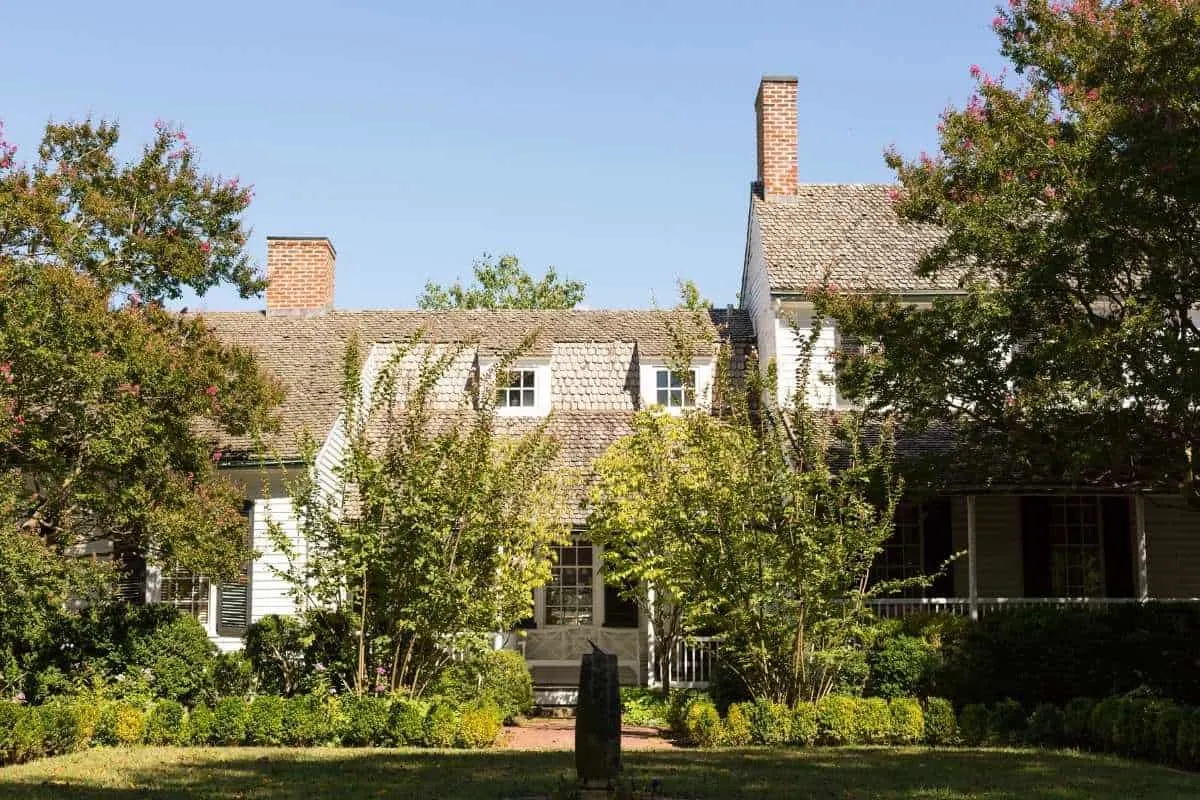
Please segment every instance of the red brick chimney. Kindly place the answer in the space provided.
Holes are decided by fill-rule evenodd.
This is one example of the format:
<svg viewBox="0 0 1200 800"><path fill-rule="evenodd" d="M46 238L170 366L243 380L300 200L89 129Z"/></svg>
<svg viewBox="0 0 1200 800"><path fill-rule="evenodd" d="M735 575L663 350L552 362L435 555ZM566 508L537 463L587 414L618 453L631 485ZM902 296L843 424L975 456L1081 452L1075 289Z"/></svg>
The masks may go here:
<svg viewBox="0 0 1200 800"><path fill-rule="evenodd" d="M778 195L796 195L798 182L797 81L795 76L768 76L761 80L755 104L757 123L757 182L763 196Z"/></svg>
<svg viewBox="0 0 1200 800"><path fill-rule="evenodd" d="M330 240L324 237L267 236L267 315L272 316L280 315L307 316L322 314L333 309L334 276L336 253Z"/></svg>

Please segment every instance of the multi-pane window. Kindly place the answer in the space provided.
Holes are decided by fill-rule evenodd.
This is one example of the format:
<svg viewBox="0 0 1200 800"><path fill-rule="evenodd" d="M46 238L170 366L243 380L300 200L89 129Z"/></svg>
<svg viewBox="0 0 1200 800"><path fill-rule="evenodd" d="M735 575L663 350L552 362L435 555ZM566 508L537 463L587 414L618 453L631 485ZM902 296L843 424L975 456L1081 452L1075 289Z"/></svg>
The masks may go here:
<svg viewBox="0 0 1200 800"><path fill-rule="evenodd" d="M682 372L668 369L661 369L656 371L656 404L669 408L686 408L695 406L696 369L688 370L686 379Z"/></svg>
<svg viewBox="0 0 1200 800"><path fill-rule="evenodd" d="M897 508L894 532L883 545L882 552L878 554L872 566L872 582L903 580L921 575L923 562L923 533L924 513L921 505L917 503L903 503ZM905 596L920 596L920 587L912 587L900 593Z"/></svg>
<svg viewBox="0 0 1200 800"><path fill-rule="evenodd" d="M536 405L535 371L530 369L504 370L497 376L496 405L503 408L532 408Z"/></svg>
<svg viewBox="0 0 1200 800"><path fill-rule="evenodd" d="M197 576L188 570L178 569L169 572L164 571L161 576L159 601L163 603L173 605L183 613L194 616L203 624L208 623L209 599L209 579Z"/></svg>
<svg viewBox="0 0 1200 800"><path fill-rule="evenodd" d="M1055 595L1071 597L1103 596L1105 586L1100 505L1099 498L1084 496L1053 497L1049 505L1050 517L1051 588Z"/></svg>
<svg viewBox="0 0 1200 800"><path fill-rule="evenodd" d="M594 583L593 548L590 542L577 539L573 544L555 547L557 558L551 570L551 580L545 588L545 620L547 625L592 625L594 620Z"/></svg>

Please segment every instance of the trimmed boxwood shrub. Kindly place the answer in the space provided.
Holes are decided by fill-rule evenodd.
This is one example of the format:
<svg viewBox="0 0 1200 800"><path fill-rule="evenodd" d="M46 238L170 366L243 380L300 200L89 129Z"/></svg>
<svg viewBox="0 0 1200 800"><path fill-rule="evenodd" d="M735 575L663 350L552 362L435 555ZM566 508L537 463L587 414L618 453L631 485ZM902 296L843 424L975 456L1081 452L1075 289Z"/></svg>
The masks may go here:
<svg viewBox="0 0 1200 800"><path fill-rule="evenodd" d="M895 744L913 744L923 740L925 724L924 714L919 701L913 698L894 698L888 704L891 720L889 740Z"/></svg>
<svg viewBox="0 0 1200 800"><path fill-rule="evenodd" d="M981 704L971 704L964 707L958 719L959 732L964 743L970 746L978 746L983 744L988 740L991 721L991 715L987 707Z"/></svg>
<svg viewBox="0 0 1200 800"><path fill-rule="evenodd" d="M818 735L817 707L811 703L803 702L790 710L789 727L787 743L792 745L809 746L816 742Z"/></svg>
<svg viewBox="0 0 1200 800"><path fill-rule="evenodd" d="M1200 709L1189 709L1186 715L1180 722L1176 747L1178 763L1188 769L1195 769L1200 768Z"/></svg>
<svg viewBox="0 0 1200 800"><path fill-rule="evenodd" d="M211 739L214 744L230 746L243 744L246 739L247 717L247 704L241 698L229 697L219 701L214 709L214 716Z"/></svg>
<svg viewBox="0 0 1200 800"><path fill-rule="evenodd" d="M274 747L284 742L284 726L285 702L282 698L272 695L256 696L250 703L246 718L246 744Z"/></svg>
<svg viewBox="0 0 1200 800"><path fill-rule="evenodd" d="M66 698L56 698L37 708L43 730L44 750L46 755L56 755L74 752L86 743L78 704Z"/></svg>
<svg viewBox="0 0 1200 800"><path fill-rule="evenodd" d="M752 740L752 732L749 713L748 712L749 704L735 703L729 707L724 721L721 738L723 745L733 747L743 747L749 745Z"/></svg>
<svg viewBox="0 0 1200 800"><path fill-rule="evenodd" d="M685 724L686 734L689 739L700 747L714 747L721 744L723 736L723 724L719 714L714 704L706 698L697 698L687 705Z"/></svg>
<svg viewBox="0 0 1200 800"><path fill-rule="evenodd" d="M445 700L437 700L431 706L425 721L425 730L424 741L427 746L439 748L448 748L454 746L458 733L458 720L456 711L452 704Z"/></svg>
<svg viewBox="0 0 1200 800"><path fill-rule="evenodd" d="M876 647L867 652L866 657L869 674L866 688L869 694L884 698L908 697L926 694L935 668L939 660L937 650L923 638L902 634L882 636Z"/></svg>
<svg viewBox="0 0 1200 800"><path fill-rule="evenodd" d="M209 706L201 704L192 709L187 718L185 728L186 733L185 737L187 742L193 745L205 745L211 743L215 719L213 710Z"/></svg>
<svg viewBox="0 0 1200 800"><path fill-rule="evenodd" d="M359 697L349 695L342 699L341 710L343 719L342 732L342 743L353 746L376 746L385 744L388 734L389 708L387 700L382 697L367 695Z"/></svg>
<svg viewBox="0 0 1200 800"><path fill-rule="evenodd" d="M1065 740L1065 716L1063 711L1050 704L1039 704L1030 715L1026 737L1029 743L1044 747L1056 747L1062 745Z"/></svg>
<svg viewBox="0 0 1200 800"><path fill-rule="evenodd" d="M0 765L21 763L42 756L44 749L44 734L40 716L34 708L5 701L0 701Z"/></svg>
<svg viewBox="0 0 1200 800"><path fill-rule="evenodd" d="M790 739L791 713L786 706L763 698L759 698L744 707L749 719L751 740L754 744L770 746L779 746L787 743Z"/></svg>
<svg viewBox="0 0 1200 800"><path fill-rule="evenodd" d="M1006 699L996 704L991 710L989 722L989 741L1000 744L1018 744L1023 741L1028 727L1028 720L1024 710L1018 701L1010 699Z"/></svg>
<svg viewBox="0 0 1200 800"><path fill-rule="evenodd" d="M819 741L825 744L835 745L855 743L857 734L856 718L858 711L856 698L837 695L826 695L816 703L816 717Z"/></svg>
<svg viewBox="0 0 1200 800"><path fill-rule="evenodd" d="M1177 706L1172 706L1165 709L1158 717L1155 729L1155 757L1166 763L1176 763L1178 759L1178 747L1179 731L1182 723L1188 716L1188 710Z"/></svg>
<svg viewBox="0 0 1200 800"><path fill-rule="evenodd" d="M462 747L478 749L491 746L499 735L503 726L504 716L500 707L493 699L487 698L461 709L455 743Z"/></svg>
<svg viewBox="0 0 1200 800"><path fill-rule="evenodd" d="M296 746L309 746L325 744L333 738L334 733L333 726L324 698L313 695L299 695L285 700L284 707L283 737L285 744Z"/></svg>
<svg viewBox="0 0 1200 800"><path fill-rule="evenodd" d="M92 738L95 743L112 746L137 744L142 741L145 731L145 718L141 710L128 703L121 701L109 701L102 706Z"/></svg>
<svg viewBox="0 0 1200 800"><path fill-rule="evenodd" d="M1090 698L1081 697L1072 699L1066 706L1064 710L1064 739L1066 744L1082 748L1090 740L1090 718L1097 702Z"/></svg>
<svg viewBox="0 0 1200 800"><path fill-rule="evenodd" d="M152 708L147 717L145 739L148 744L157 745L177 745L184 742L186 736L184 707L179 702L172 700L160 700Z"/></svg>
<svg viewBox="0 0 1200 800"><path fill-rule="evenodd" d="M947 745L954 744L958 737L958 725L953 706L946 698L932 697L927 699L924 712L924 738L927 743L933 745Z"/></svg>
<svg viewBox="0 0 1200 800"><path fill-rule="evenodd" d="M702 699L712 703L711 697L706 693L691 689L681 689L671 691L668 701L667 721L670 728L677 733L686 735L686 721L688 709L692 702Z"/></svg>
<svg viewBox="0 0 1200 800"><path fill-rule="evenodd" d="M856 700L857 710L854 729L855 733L855 742L867 744L883 744L888 742L891 736L892 726L892 716L887 701L882 698L876 697Z"/></svg>
<svg viewBox="0 0 1200 800"><path fill-rule="evenodd" d="M425 734L425 720L429 710L428 704L414 699L398 699L392 703L389 713L388 726L389 739L397 746L418 746L424 744Z"/></svg>
<svg viewBox="0 0 1200 800"><path fill-rule="evenodd" d="M1094 706L1089 718L1089 739L1093 747L1102 750L1112 752L1115 748L1115 735L1116 719L1120 706L1121 700L1117 698L1105 698Z"/></svg>

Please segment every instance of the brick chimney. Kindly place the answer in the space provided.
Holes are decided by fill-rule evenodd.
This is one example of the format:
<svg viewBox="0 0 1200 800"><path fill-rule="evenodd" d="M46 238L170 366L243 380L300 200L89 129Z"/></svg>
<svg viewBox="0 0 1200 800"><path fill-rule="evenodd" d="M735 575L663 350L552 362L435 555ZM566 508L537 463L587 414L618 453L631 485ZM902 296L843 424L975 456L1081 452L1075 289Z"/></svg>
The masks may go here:
<svg viewBox="0 0 1200 800"><path fill-rule="evenodd" d="M267 236L267 274L266 309L268 316L308 316L322 314L333 309L334 276L336 253L330 240L324 237Z"/></svg>
<svg viewBox="0 0 1200 800"><path fill-rule="evenodd" d="M764 196L796 194L798 181L797 80L795 76L768 76L761 80L755 104L757 123L757 182L759 190Z"/></svg>

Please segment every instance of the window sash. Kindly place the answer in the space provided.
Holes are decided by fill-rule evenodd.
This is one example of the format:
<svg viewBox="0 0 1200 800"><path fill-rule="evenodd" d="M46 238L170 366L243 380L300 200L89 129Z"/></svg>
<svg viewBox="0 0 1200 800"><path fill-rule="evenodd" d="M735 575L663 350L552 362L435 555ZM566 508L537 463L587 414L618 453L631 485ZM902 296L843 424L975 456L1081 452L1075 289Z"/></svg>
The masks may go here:
<svg viewBox="0 0 1200 800"><path fill-rule="evenodd" d="M159 589L159 602L176 607L182 613L194 616L203 624L207 625L209 616L210 583L208 579L197 575L188 570L179 568L161 573Z"/></svg>
<svg viewBox="0 0 1200 800"><path fill-rule="evenodd" d="M1052 591L1058 596L1077 597L1103 596L1105 591L1105 570L1103 556L1103 532L1099 498L1086 496L1051 498L1049 531L1051 563L1050 567Z"/></svg>
<svg viewBox="0 0 1200 800"><path fill-rule="evenodd" d="M536 371L532 369L504 370L497 378L496 397L496 406L504 408L532 408L536 406Z"/></svg>
<svg viewBox="0 0 1200 800"><path fill-rule="evenodd" d="M694 368L688 370L688 380L686 384L680 371L659 368L656 372L656 403L667 408L687 408L695 406L695 388L697 384L697 372Z"/></svg>
<svg viewBox="0 0 1200 800"><path fill-rule="evenodd" d="M556 559L551 569L551 579L544 589L545 624L553 626L592 625L595 621L595 580L594 547L588 540L578 540L570 544L555 547Z"/></svg>

